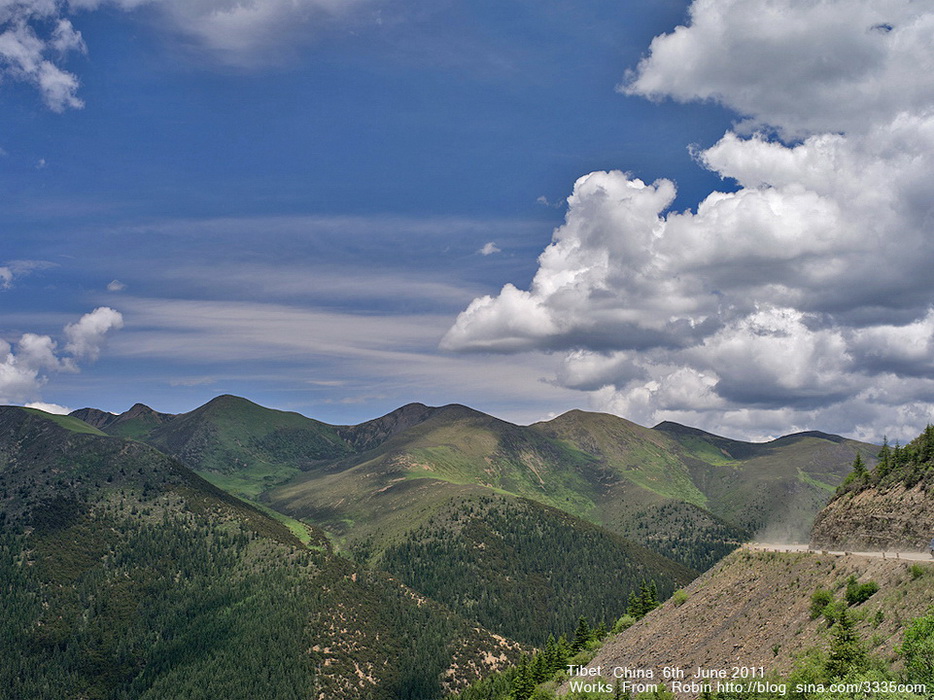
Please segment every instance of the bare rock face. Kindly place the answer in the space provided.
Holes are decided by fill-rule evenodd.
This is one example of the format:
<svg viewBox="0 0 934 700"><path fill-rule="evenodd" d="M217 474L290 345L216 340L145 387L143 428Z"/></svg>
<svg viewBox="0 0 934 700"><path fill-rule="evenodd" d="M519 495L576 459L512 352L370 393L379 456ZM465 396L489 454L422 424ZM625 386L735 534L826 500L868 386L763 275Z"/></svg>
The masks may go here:
<svg viewBox="0 0 934 700"><path fill-rule="evenodd" d="M882 489L872 488L844 494L834 499L817 516L811 533L811 547L817 549L855 550L876 551L880 550L923 551L934 536L934 492L929 492L920 484L910 488L897 484Z"/></svg>

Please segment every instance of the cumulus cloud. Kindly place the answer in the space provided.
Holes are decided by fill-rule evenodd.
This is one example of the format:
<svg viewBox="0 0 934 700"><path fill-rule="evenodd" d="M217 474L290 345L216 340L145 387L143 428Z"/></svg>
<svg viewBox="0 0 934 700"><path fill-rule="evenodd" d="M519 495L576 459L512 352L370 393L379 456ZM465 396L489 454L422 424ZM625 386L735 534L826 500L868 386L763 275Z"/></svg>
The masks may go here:
<svg viewBox="0 0 934 700"><path fill-rule="evenodd" d="M65 348L66 352L76 359L88 359L93 361L98 358L106 336L110 331L122 328L123 324L123 319L120 313L109 307L100 307L85 315L77 322L66 326L64 332L68 342Z"/></svg>
<svg viewBox="0 0 934 700"><path fill-rule="evenodd" d="M929 234L934 215L934 12L918 3L843 0L801 4L792 0L695 0L690 24L656 38L639 66L627 76L622 91L655 99L718 100L747 119L712 146L694 153L699 165L739 184L735 192L712 192L691 211L671 211L676 185L664 178L650 184L621 171L589 173L575 183L564 224L556 229L528 291L507 284L499 294L474 299L442 340L442 348L464 352L566 351L557 383L590 392L594 406L645 422L682 417L709 429L754 435L810 426L862 435L874 420L883 426L896 405L913 406L899 414L905 436L932 420L934 405L921 380L934 379L931 358L934 242Z"/></svg>
<svg viewBox="0 0 934 700"><path fill-rule="evenodd" d="M48 411L42 406L54 406L54 404L42 404L40 397L42 387L48 382L49 375L56 372L79 372L78 361L92 361L98 358L108 332L122 327L123 321L121 314L107 307L100 307L82 317L76 322L65 327L64 332L67 342L63 349L51 336L24 332L13 344L0 339L0 404L18 404L27 403Z"/></svg>
<svg viewBox="0 0 934 700"><path fill-rule="evenodd" d="M623 92L659 99L668 97L681 101L715 99L760 124L781 129L790 134L860 130L868 123L888 122L898 114L929 110L934 81L934 59L930 50L934 19L926 3L901 0L831 0L819 2L796 2L792 0L696 0L690 7L690 23L653 40L648 54L620 87Z"/></svg>
<svg viewBox="0 0 934 700"><path fill-rule="evenodd" d="M106 289L111 292L119 292L123 291L127 288L126 284L116 279L107 284Z"/></svg>
<svg viewBox="0 0 934 700"><path fill-rule="evenodd" d="M501 250L495 243L491 241L486 243L478 252L480 255L487 256L497 253L501 252Z"/></svg>

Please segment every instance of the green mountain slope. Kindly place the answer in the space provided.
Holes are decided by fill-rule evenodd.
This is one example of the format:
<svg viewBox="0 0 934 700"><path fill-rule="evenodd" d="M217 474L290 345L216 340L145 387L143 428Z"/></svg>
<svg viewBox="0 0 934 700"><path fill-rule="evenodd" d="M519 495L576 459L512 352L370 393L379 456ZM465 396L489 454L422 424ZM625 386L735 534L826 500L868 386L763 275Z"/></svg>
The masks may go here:
<svg viewBox="0 0 934 700"><path fill-rule="evenodd" d="M216 398L191 412L172 417L141 438L165 452L177 457L201 475L230 492L254 497L266 488L286 480L303 470L350 453L352 449L333 427L294 413L267 409L242 398L225 395Z"/></svg>
<svg viewBox="0 0 934 700"><path fill-rule="evenodd" d="M855 454L872 455L874 446L816 432L788 436L765 443L751 443L728 439L674 423L663 423L650 430L612 415L572 411L552 420L531 426L569 447L594 456L598 460L602 493L596 498L597 520L613 530L687 564L703 569L753 534L797 541L806 540L809 524L847 472Z"/></svg>
<svg viewBox="0 0 934 700"><path fill-rule="evenodd" d="M431 698L514 658L518 647L495 637L381 573L363 570L330 552L322 533L312 530L312 549L306 548L282 524L210 484L173 459L142 443L94 434L84 423L13 406L0 408L0 574L5 598L0 610L0 683L9 697L50 698L278 697Z"/></svg>
<svg viewBox="0 0 934 700"><path fill-rule="evenodd" d="M579 517L595 518L603 487L597 459L531 428L516 426L460 405L418 411L418 420L378 442L375 448L300 475L264 495L274 509L325 526L358 561L389 571L414 588L488 627L523 642L540 643L551 633L565 632L581 614L608 620L623 613L629 592L644 578L654 578L668 592L696 574Z"/></svg>
<svg viewBox="0 0 934 700"><path fill-rule="evenodd" d="M871 463L878 447L816 431L788 435L765 443L751 443L727 439L671 423L664 423L654 429L672 436L682 447L694 481L708 497L707 507L711 512L759 538L774 541L807 541L811 523L849 471L856 453Z"/></svg>
<svg viewBox="0 0 934 700"><path fill-rule="evenodd" d="M707 497L692 480L690 472L678 444L663 433L648 429L614 415L573 410L547 422L539 423L532 426L542 433L574 449L596 457L602 469L602 482L609 487L621 480L630 482L664 499L675 499L702 507L707 505Z"/></svg>
<svg viewBox="0 0 934 700"><path fill-rule="evenodd" d="M534 430L509 423L461 405L451 405L434 409L415 425L397 433L376 447L335 464L329 471L345 473L348 480L355 480L360 473L376 473L409 479L433 479L460 485L476 485L492 490L526 497L583 516L594 509L594 499L597 494L592 471L595 462L592 456L557 443Z"/></svg>
<svg viewBox="0 0 934 700"><path fill-rule="evenodd" d="M137 438L143 437L160 425L173 418L172 414L160 413L141 403L137 403L127 411L118 415L108 413L92 408L83 408L69 414L103 431L108 434L120 437Z"/></svg>

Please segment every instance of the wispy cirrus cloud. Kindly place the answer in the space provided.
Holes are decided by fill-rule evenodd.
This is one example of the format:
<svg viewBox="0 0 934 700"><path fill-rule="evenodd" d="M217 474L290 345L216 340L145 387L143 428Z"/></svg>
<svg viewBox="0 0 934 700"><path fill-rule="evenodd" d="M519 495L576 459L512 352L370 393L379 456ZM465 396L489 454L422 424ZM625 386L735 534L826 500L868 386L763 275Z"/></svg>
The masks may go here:
<svg viewBox="0 0 934 700"><path fill-rule="evenodd" d="M79 97L80 79L67 65L71 56L89 52L83 37L72 21L80 21L81 13L110 5L129 12L146 5L170 32L185 38L193 45L222 63L247 66L278 61L295 47L310 42L322 31L350 16L353 11L373 0L3 0L0 4L0 81L27 82L39 91L46 105L55 112L83 108L85 102Z"/></svg>
<svg viewBox="0 0 934 700"><path fill-rule="evenodd" d="M127 297L122 300L123 311L133 322L108 348L109 357L179 368L195 377L208 376L220 387L232 376L239 382L261 381L267 386L292 386L301 407L369 404L373 415L410 401L433 403L463 402L517 420L539 420L543 401L554 407L572 408L572 391L540 381L554 367L553 359L540 354L491 364L482 357L456 357L439 354L436 346L450 318L447 314L372 314L327 310L284 303ZM202 381L190 384L173 380L173 386L203 390ZM343 418L329 409L324 415L314 411L322 419L339 422Z"/></svg>
<svg viewBox="0 0 934 700"><path fill-rule="evenodd" d="M0 267L0 289L9 289L13 287L16 280L24 277L37 270L47 269L55 266L55 264L47 261L35 260L14 260L6 263Z"/></svg>
<svg viewBox="0 0 934 700"><path fill-rule="evenodd" d="M744 425L748 435L764 436L796 427L822 427L876 439L887 426L890 435L911 436L934 415L933 370L922 358L932 339L934 243L929 234L934 208L934 73L921 67L934 68L934 12L918 3L840 0L818 3L766 0L695 0L688 24L653 40L649 53L620 87L628 95L684 101L715 100L735 110L745 120L711 147L696 152L698 164L740 185L734 192L712 192L692 211L671 211L676 185L665 178L649 184L623 171L589 173L575 183L564 224L556 230L528 290L507 284L499 294L475 298L447 332L441 347L460 352L564 351L567 355L556 382L590 392L593 404L645 423L670 418L721 431Z"/></svg>

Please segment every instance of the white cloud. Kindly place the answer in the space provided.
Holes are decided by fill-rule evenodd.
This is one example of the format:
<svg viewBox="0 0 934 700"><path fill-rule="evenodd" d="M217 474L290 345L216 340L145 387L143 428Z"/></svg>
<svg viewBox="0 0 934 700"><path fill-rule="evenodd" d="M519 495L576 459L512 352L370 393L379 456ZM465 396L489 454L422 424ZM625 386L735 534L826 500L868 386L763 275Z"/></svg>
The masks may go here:
<svg viewBox="0 0 934 700"><path fill-rule="evenodd" d="M106 289L111 292L119 292L123 291L127 288L126 284L116 279L107 284Z"/></svg>
<svg viewBox="0 0 934 700"><path fill-rule="evenodd" d="M898 114L929 111L934 90L934 59L930 50L934 19L926 3L901 0L825 0L817 3L794 0L695 0L690 9L691 23L654 39L648 55L620 88L625 92L659 99L670 97L680 101L714 99L763 124L779 128L790 134L859 130L868 122L892 121Z"/></svg>
<svg viewBox="0 0 934 700"><path fill-rule="evenodd" d="M497 296L478 297L462 312L441 343L443 348L460 351L564 350L568 353L555 381L591 393L593 405L645 423L681 415L705 427L735 432L737 421L749 435L767 434L781 424L813 427L822 419L854 434L883 419L882 412L902 401L916 408L899 413L904 420L928 417L902 431L919 429L934 416L934 396L918 390L917 378L934 379L933 348L934 242L929 235L934 209L934 13L919 3L843 0L803 3L781 0L695 0L689 25L659 38L623 88L631 94L687 100L716 99L753 120L695 155L699 164L740 184L737 192L712 192L692 211L670 212L675 186L665 178L649 184L620 171L591 173L576 181L563 226L556 229L528 292L507 284ZM770 128L796 142L769 137Z"/></svg>
<svg viewBox="0 0 934 700"><path fill-rule="evenodd" d="M177 30L192 37L202 46L210 50L223 59L233 63L250 63L278 53L292 43L306 41L313 36L320 25L345 14L366 0L152 0L171 21Z"/></svg>
<svg viewBox="0 0 934 700"><path fill-rule="evenodd" d="M75 358L94 361L98 358L107 334L113 330L123 328L123 318L120 313L109 307L100 307L85 315L77 322L66 326L64 332L68 341L65 350Z"/></svg>
<svg viewBox="0 0 934 700"><path fill-rule="evenodd" d="M47 261L33 260L13 260L0 267L0 289L9 289L13 287L15 280L26 276L37 270L47 269L56 265Z"/></svg>
<svg viewBox="0 0 934 700"><path fill-rule="evenodd" d="M480 255L487 256L501 252L501 250L494 242L490 241L485 244L478 252Z"/></svg>
<svg viewBox="0 0 934 700"><path fill-rule="evenodd" d="M72 409L58 404L42 402L31 402L26 404L26 407L41 410L51 414L66 415L71 413Z"/></svg>
<svg viewBox="0 0 934 700"><path fill-rule="evenodd" d="M69 20L63 16L60 3L49 0L8 0L0 6L0 79L11 79L32 84L39 90L47 106L54 111L61 112L68 108L81 108L84 104L77 96L79 81L75 75L62 69L58 64L71 52L83 53L86 49L80 32L76 31ZM42 35L37 32L37 27L44 31ZM52 29L46 29L51 22Z"/></svg>
<svg viewBox="0 0 934 700"><path fill-rule="evenodd" d="M77 323L67 325L63 331L68 341L63 351L51 336L28 333L22 334L14 345L0 339L0 403L7 404L35 403L40 402L41 389L48 382L51 372L78 372L77 360L96 360L106 334L110 331L122 327L122 318L119 313L108 308L102 307L84 315Z"/></svg>

